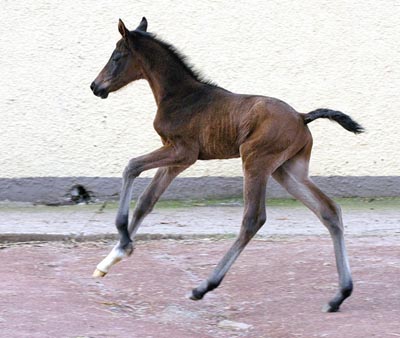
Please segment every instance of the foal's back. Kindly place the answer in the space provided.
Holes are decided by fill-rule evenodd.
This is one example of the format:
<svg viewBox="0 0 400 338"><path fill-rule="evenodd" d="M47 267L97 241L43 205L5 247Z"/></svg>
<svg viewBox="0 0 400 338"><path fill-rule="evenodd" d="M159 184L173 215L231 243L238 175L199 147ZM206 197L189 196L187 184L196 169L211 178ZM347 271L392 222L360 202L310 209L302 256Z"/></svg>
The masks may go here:
<svg viewBox="0 0 400 338"><path fill-rule="evenodd" d="M155 129L165 141L177 137L184 137L191 143L198 148L199 153L198 158L202 160L235 158L240 156L240 146L244 143L250 141L255 142L255 146L267 148L272 151L278 151L278 147L282 148L282 142L287 147L298 140L300 135L304 138L309 129L305 126L302 116L286 103L274 98L257 95L236 94L219 87L204 84L182 99L178 107L176 102L171 102L159 107L154 124Z"/></svg>

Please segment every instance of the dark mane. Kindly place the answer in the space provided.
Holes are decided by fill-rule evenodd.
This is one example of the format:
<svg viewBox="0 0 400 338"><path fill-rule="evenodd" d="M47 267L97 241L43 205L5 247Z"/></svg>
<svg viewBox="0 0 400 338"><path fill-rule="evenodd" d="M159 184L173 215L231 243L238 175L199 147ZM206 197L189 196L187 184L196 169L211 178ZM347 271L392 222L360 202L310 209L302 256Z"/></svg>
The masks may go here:
<svg viewBox="0 0 400 338"><path fill-rule="evenodd" d="M205 78L202 73L195 68L188 60L188 57L180 52L176 47L160 38L156 34L147 32L139 32L140 35L149 38L157 43L171 54L187 73L195 79L200 82L208 85L217 87L218 85L214 82L210 80ZM136 33L139 31L135 31Z"/></svg>

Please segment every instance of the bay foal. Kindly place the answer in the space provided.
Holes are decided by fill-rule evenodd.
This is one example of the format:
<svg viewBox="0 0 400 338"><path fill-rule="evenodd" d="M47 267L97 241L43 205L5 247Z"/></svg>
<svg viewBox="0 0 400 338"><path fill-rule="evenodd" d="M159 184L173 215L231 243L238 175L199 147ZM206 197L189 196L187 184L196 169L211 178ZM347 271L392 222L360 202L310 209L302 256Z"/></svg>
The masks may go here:
<svg viewBox="0 0 400 338"><path fill-rule="evenodd" d="M267 180L272 176L294 196L311 209L328 229L333 241L339 278L339 289L336 295L325 307L325 311L337 311L344 299L350 296L353 286L344 242L342 218L339 206L325 195L309 178L308 169L312 145L312 137L306 124L318 118L327 118L337 122L346 129L355 133L362 132L362 127L345 114L327 109L319 109L307 114L300 114L287 104L277 99L263 96L235 94L202 79L173 47L147 32L147 22L144 17L139 26L130 32L120 19L118 28L122 38L118 41L109 61L91 85L94 94L102 98L135 80L144 79L148 81L153 92L158 109L154 121L154 128L160 136L163 144L160 148L148 154L130 160L123 174L123 182L116 222L120 240L105 259L98 264L93 276L104 276L112 265L131 254L133 250L132 240L144 218L152 209L157 201L175 177L198 160L242 158L244 177L244 214L239 236L208 278L192 291L191 299L197 300L218 286L231 266L250 240L266 221L265 200ZM140 197L129 225L128 218L134 179L143 172L153 168L159 168L150 184Z"/></svg>

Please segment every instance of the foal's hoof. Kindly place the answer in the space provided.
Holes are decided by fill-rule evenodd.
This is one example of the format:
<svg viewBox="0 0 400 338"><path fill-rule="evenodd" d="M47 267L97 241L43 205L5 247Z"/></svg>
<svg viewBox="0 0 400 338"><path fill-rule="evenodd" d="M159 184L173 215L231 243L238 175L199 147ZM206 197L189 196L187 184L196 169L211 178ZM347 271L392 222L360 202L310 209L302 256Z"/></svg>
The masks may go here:
<svg viewBox="0 0 400 338"><path fill-rule="evenodd" d="M328 303L323 306L322 311L326 313L338 312L339 310L339 306L335 305L332 305Z"/></svg>
<svg viewBox="0 0 400 338"><path fill-rule="evenodd" d="M193 300L198 301L196 300L201 300L203 298L204 294L201 293L195 289L194 288L189 296L190 299Z"/></svg>
<svg viewBox="0 0 400 338"><path fill-rule="evenodd" d="M96 268L95 271L94 271L92 276L96 278L103 277L107 274L107 273L100 270Z"/></svg>

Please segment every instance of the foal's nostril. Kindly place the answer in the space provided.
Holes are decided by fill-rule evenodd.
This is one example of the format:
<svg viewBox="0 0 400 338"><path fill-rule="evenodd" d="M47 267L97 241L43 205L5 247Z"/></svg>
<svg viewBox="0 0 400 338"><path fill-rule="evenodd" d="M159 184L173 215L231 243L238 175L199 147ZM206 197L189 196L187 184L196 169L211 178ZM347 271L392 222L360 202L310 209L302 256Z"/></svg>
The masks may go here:
<svg viewBox="0 0 400 338"><path fill-rule="evenodd" d="M95 82L93 81L90 86L91 90L94 91L95 86Z"/></svg>

